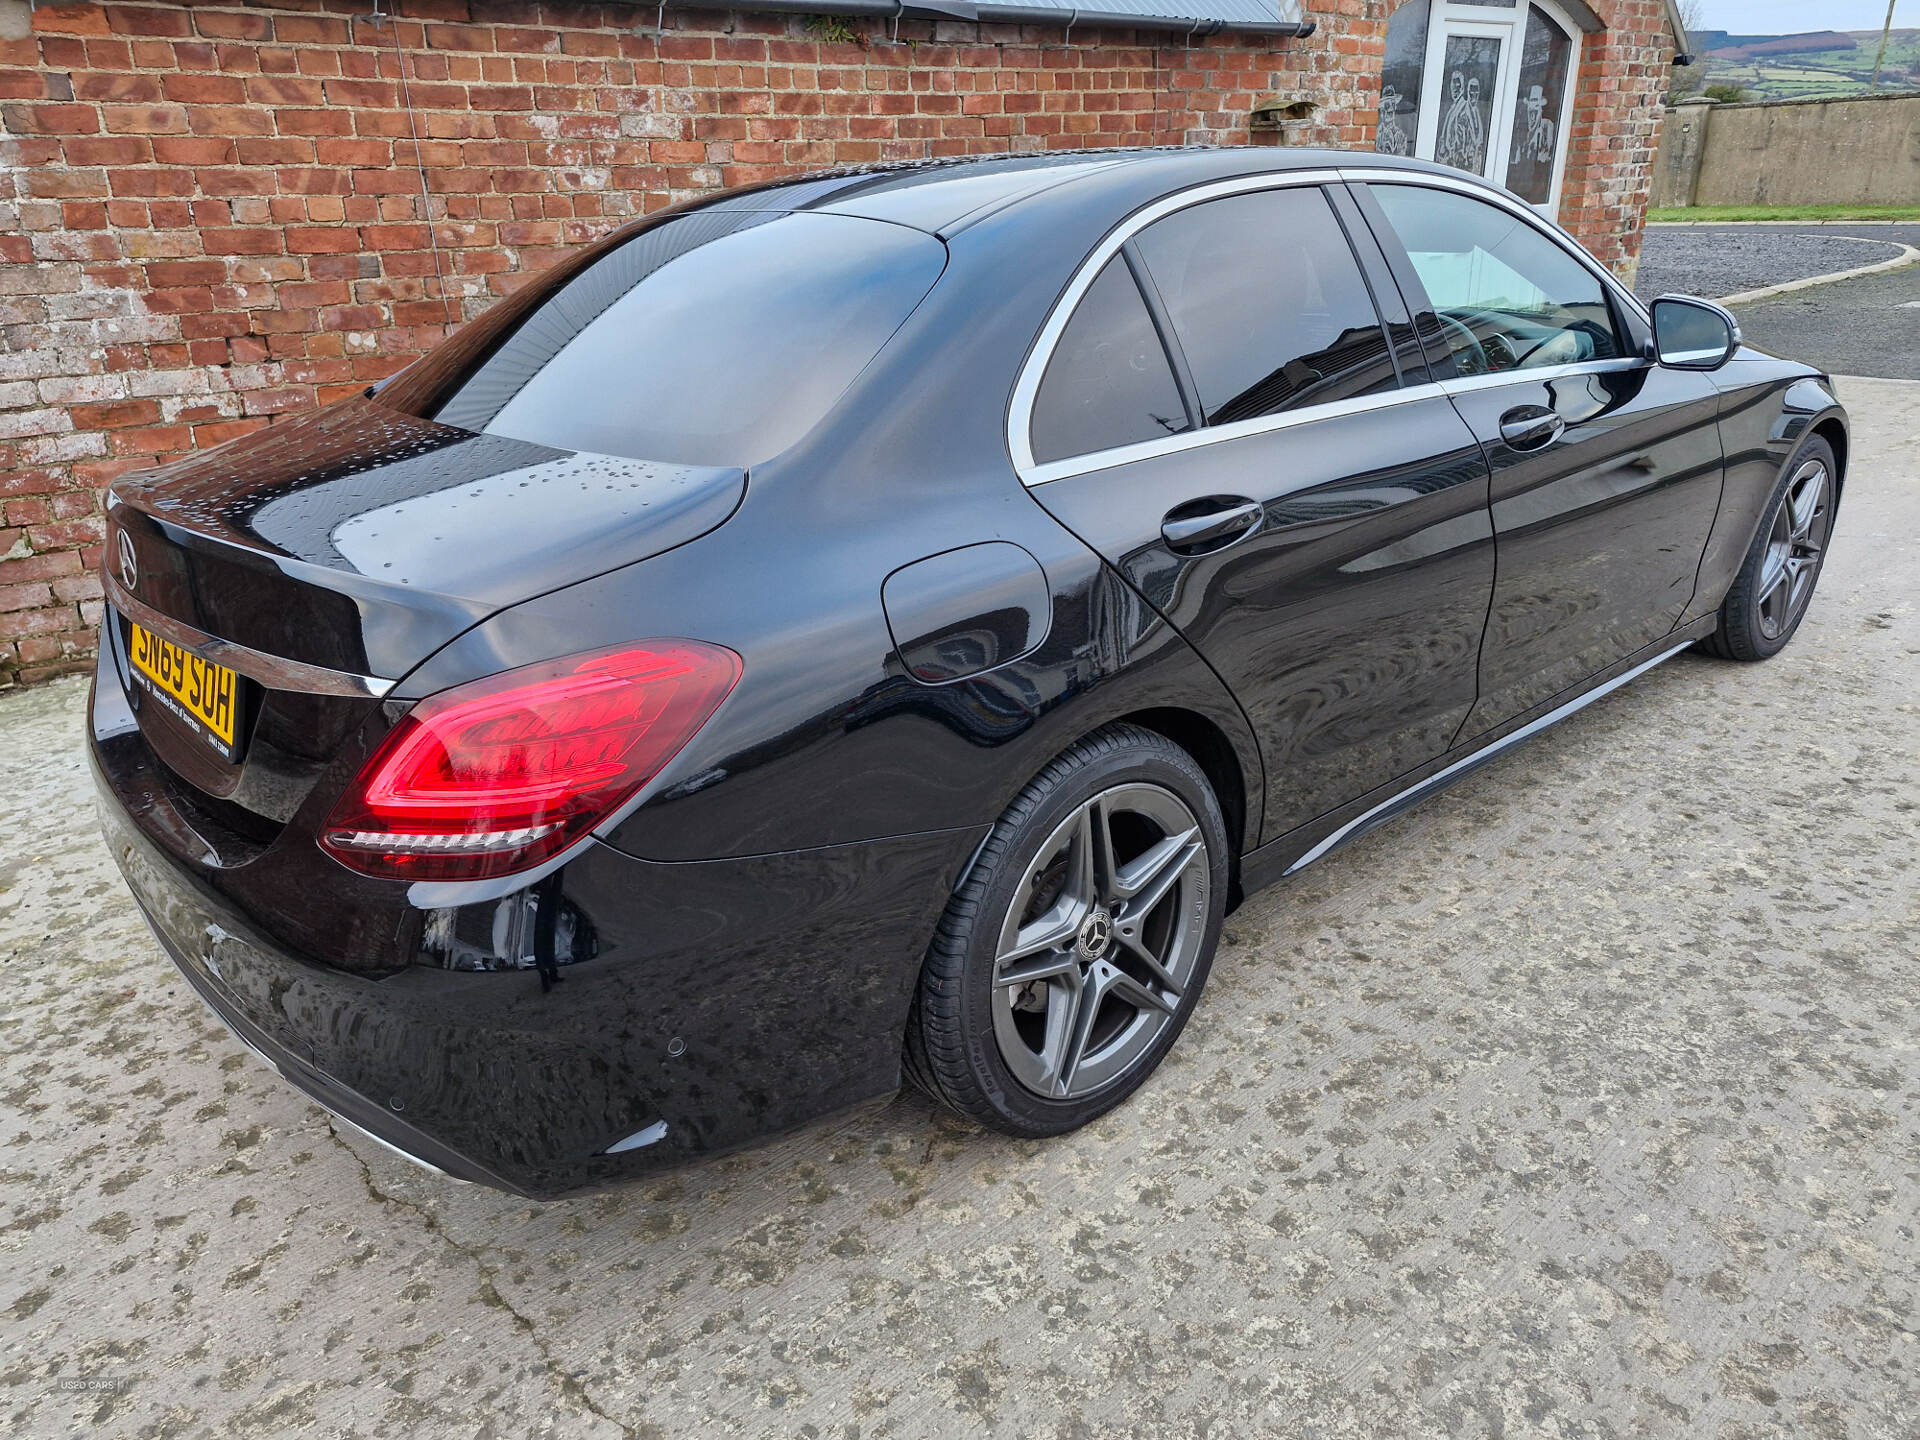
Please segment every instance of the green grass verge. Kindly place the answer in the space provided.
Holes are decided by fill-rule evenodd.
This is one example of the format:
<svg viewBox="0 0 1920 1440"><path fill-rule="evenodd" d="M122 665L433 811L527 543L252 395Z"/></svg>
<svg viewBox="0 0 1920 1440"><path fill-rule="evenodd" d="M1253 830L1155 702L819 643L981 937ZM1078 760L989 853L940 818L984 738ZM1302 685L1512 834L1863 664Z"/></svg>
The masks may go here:
<svg viewBox="0 0 1920 1440"><path fill-rule="evenodd" d="M1920 221L1920 206L1860 206L1823 205L1819 206L1729 206L1649 209L1646 216L1648 222L1807 221L1852 220Z"/></svg>

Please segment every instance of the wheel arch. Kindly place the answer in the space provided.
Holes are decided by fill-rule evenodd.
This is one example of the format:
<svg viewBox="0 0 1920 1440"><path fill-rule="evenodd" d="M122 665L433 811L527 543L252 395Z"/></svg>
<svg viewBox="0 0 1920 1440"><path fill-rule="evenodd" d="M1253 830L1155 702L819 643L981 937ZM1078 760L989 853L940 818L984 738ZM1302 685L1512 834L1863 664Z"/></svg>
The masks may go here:
<svg viewBox="0 0 1920 1440"><path fill-rule="evenodd" d="M1850 444L1847 426L1838 414L1829 414L1818 421L1811 427L1810 434L1825 439L1832 450L1835 458L1835 475L1834 480L1836 499L1844 489Z"/></svg>
<svg viewBox="0 0 1920 1440"><path fill-rule="evenodd" d="M1230 843L1228 908L1236 907L1242 898L1239 864L1247 839L1248 807L1247 779L1232 741L1213 720L1196 711L1175 707L1152 707L1114 717L1113 723L1131 723L1162 735L1191 755L1208 779L1222 810Z"/></svg>

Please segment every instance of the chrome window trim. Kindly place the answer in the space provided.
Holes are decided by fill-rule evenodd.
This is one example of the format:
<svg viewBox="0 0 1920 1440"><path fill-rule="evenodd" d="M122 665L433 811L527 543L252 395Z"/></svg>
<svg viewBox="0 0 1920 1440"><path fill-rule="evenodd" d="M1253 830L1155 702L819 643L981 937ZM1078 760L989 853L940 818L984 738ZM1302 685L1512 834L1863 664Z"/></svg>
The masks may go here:
<svg viewBox="0 0 1920 1440"><path fill-rule="evenodd" d="M1187 188L1148 203L1120 221L1082 263L1049 314L1022 367L1009 403L1007 437L1015 470L1027 485L1045 483L1032 477L1040 470L1074 465L1082 469L1105 468L1115 460L1096 465L1082 463L1098 456L1115 456L1131 451L1161 453L1151 447L1210 434L1204 429L1042 464L1033 455L1030 438L1031 416L1039 385L1058 341L1083 296L1108 261L1138 232L1167 215L1211 200L1254 191L1339 182L1339 171L1330 168L1246 175Z"/></svg>
<svg viewBox="0 0 1920 1440"><path fill-rule="evenodd" d="M162 613L129 594L110 570L101 574L107 601L113 610L156 635L205 660L226 667L270 689L302 693L382 699L397 681L334 670L277 656L210 635Z"/></svg>
<svg viewBox="0 0 1920 1440"><path fill-rule="evenodd" d="M1436 383L1450 395L1532 381L1544 381L1576 375L1612 373L1649 367L1651 362L1635 357L1617 357L1609 359L1579 362L1556 366L1545 366L1532 369L1524 368L1481 375L1455 378Z"/></svg>
<svg viewBox="0 0 1920 1440"><path fill-rule="evenodd" d="M1443 383L1430 383L1238 421L1054 461L1034 464L1022 472L1022 480L1030 487L1088 472L1113 468L1157 457L1288 428L1312 421L1379 409L1445 394Z"/></svg>
<svg viewBox="0 0 1920 1440"><path fill-rule="evenodd" d="M1568 253L1650 324L1646 309L1568 236L1530 206L1479 181L1394 168L1360 166L1247 175L1191 187L1147 204L1121 221L1085 259L1056 302L1022 366L1008 406L1007 442L1016 472L1027 487L1307 423L1501 385L1639 368L1651 363L1635 356L1435 381L1181 433L1042 463L1033 458L1030 437L1032 412L1040 384L1058 342L1079 303L1105 265L1140 231L1168 215L1214 199L1255 191L1348 182L1388 181L1456 191L1503 208Z"/></svg>

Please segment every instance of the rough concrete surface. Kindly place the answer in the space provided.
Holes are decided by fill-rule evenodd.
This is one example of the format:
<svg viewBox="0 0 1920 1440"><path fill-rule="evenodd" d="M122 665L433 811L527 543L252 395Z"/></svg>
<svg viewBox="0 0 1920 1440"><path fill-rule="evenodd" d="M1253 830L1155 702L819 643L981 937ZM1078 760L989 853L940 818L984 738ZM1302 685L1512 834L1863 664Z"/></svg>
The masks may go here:
<svg viewBox="0 0 1920 1440"><path fill-rule="evenodd" d="M1909 139L1920 119L1920 96L1894 81L1888 88L1851 96L1812 96L1793 99L1678 106L1662 127L1652 183L1656 204L1714 206L1912 205L1920 202L1920 151ZM1803 12L1810 24L1839 23L1839 16L1821 6Z"/></svg>
<svg viewBox="0 0 1920 1440"><path fill-rule="evenodd" d="M543 1207L435 1179L333 1123L223 1034L147 937L94 834L78 742L84 689L61 683L0 701L0 1096L0 1427L11 1435L916 1436L930 1435L1657 1436L1895 1440L1920 1434L1920 969L1920 384L1847 381L1859 428L1852 480L1823 587L1794 646L1765 666L1683 656L1236 913L1199 1014L1162 1072L1127 1106L1073 1138L1030 1144L979 1133L908 1097L875 1116L605 1196Z"/></svg>

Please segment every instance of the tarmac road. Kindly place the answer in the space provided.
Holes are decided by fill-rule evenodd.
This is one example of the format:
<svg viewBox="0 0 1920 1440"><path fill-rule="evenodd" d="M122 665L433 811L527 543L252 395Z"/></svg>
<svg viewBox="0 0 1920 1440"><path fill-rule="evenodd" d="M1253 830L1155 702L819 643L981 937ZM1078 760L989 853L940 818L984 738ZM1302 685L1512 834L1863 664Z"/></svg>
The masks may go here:
<svg viewBox="0 0 1920 1440"><path fill-rule="evenodd" d="M1904 1440L1920 1433L1920 683L1920 384L1842 380L1857 422L1854 468L1821 592L1791 649L1759 667L1682 656L1238 911L1197 1017L1163 1071L1122 1109L1073 1138L1025 1144L979 1133L908 1097L875 1116L597 1198L543 1207L434 1179L331 1122L230 1039L196 1003L147 935L94 834L78 741L84 687L67 681L0 699L0 1422L15 1436L1170 1436L1642 1436Z"/></svg>
<svg viewBox="0 0 1920 1440"><path fill-rule="evenodd" d="M1817 274L1872 264L1899 253L1891 241L1920 247L1920 224L1835 224L1828 226L1655 226L1646 231L1636 291L1645 299L1667 291L1717 297ZM1902 269L1822 286L1735 307L1747 340L1761 349L1797 358L1835 373L1920 380L1920 264Z"/></svg>

